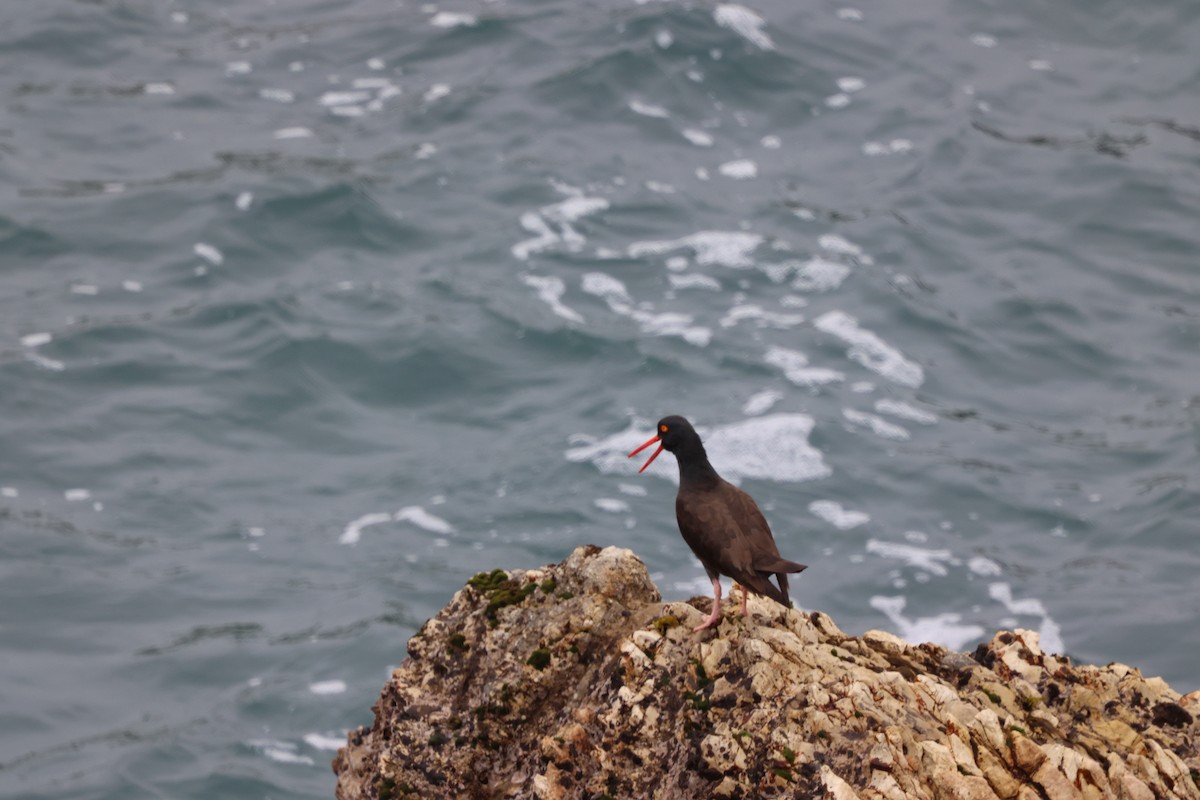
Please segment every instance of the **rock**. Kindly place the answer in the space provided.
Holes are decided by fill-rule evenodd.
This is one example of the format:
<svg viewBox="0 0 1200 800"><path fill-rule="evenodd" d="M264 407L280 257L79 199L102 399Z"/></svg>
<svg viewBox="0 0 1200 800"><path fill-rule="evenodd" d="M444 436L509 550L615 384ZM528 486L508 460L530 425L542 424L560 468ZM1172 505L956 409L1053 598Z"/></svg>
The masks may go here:
<svg viewBox="0 0 1200 800"><path fill-rule="evenodd" d="M968 655L874 631L850 638L824 613L803 614L753 596L745 619L731 608L716 628L692 634L709 607L707 598L663 604L642 562L627 549L586 547L575 550L564 562L535 570L495 570L475 577L408 642L408 657L383 688L371 727L352 731L333 763L339 800L400 800L404 798L532 798L562 800L719 797L740 800L823 796L848 800L1067 800L1199 798L1200 694L1181 697L1164 682L1125 665L1079 666L1042 650L1035 632L1001 632Z"/></svg>

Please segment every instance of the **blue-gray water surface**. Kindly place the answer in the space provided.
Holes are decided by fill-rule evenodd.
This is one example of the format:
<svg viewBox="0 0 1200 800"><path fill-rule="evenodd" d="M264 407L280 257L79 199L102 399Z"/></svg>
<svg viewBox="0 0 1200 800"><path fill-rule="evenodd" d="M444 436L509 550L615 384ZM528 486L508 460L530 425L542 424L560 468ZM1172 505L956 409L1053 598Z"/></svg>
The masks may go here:
<svg viewBox="0 0 1200 800"><path fill-rule="evenodd" d="M716 468L758 498L786 556L811 565L792 585L799 606L826 610L851 634L875 627L964 649L1011 625L1039 631L1044 645L1085 662L1127 661L1187 692L1200 687L1200 378L1200 5L1190 2L937 2L515 2L57 0L6 4L0 12L0 571L0 794L12 798L319 798L332 796L331 757L348 729L371 722L370 706L413 631L476 571L556 562L584 542L633 548L668 598L708 593L708 583L674 528L674 459L664 455L642 476L625 456L665 413L689 415L705 436Z"/></svg>

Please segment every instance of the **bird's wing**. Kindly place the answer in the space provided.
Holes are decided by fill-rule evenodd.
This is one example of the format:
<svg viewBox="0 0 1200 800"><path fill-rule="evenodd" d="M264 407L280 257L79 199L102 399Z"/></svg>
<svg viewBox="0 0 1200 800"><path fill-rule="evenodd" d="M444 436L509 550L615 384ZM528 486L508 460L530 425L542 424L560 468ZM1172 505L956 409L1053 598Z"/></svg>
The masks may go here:
<svg viewBox="0 0 1200 800"><path fill-rule="evenodd" d="M755 502L746 492L724 481L714 491L692 495L677 502L677 515L682 536L702 562L722 573L736 578L738 573L744 574L799 571L803 566L781 558L768 523Z"/></svg>

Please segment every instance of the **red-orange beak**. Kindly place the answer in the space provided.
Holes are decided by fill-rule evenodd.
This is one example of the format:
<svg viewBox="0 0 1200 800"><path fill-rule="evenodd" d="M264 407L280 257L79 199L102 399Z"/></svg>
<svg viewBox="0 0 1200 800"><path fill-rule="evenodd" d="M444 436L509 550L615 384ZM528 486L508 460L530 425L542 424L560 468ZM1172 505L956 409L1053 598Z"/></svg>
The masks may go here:
<svg viewBox="0 0 1200 800"><path fill-rule="evenodd" d="M648 441L627 455L631 458L647 448L651 445L660 442L660 437L656 435ZM664 449L661 443L657 449L639 470L639 474L647 468Z"/></svg>

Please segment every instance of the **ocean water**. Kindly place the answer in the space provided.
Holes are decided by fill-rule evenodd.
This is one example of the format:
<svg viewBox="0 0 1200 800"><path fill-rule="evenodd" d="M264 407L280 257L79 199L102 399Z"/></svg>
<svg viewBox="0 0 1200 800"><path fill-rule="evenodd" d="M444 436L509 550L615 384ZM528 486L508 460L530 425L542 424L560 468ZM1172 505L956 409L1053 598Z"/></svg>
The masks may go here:
<svg viewBox="0 0 1200 800"><path fill-rule="evenodd" d="M410 636L475 571L555 562L584 542L635 549L669 598L710 591L674 526L674 460L665 454L642 476L625 456L665 413L685 414L703 431L716 468L758 498L785 556L811 565L791 586L800 607L826 610L851 634L874 628L966 649L1010 625L1040 630L1043 644L1085 662L1127 661L1187 692L1200 688L1200 223L1200 7L1193 3L875 2L704 4L673 2L181 2L65 1L4 6L0 160L0 794L12 798L330 798L329 761L348 729L371 721L370 706Z"/></svg>

